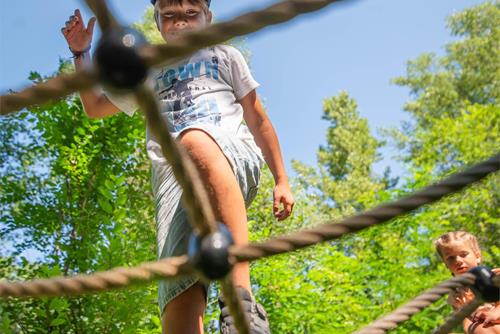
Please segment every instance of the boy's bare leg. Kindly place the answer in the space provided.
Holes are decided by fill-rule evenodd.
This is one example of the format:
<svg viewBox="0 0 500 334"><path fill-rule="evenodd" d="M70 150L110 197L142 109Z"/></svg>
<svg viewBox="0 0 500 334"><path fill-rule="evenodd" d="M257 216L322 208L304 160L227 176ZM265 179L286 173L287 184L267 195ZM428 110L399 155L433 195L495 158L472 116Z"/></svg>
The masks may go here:
<svg viewBox="0 0 500 334"><path fill-rule="evenodd" d="M206 133L200 130L188 130L181 134L179 139L198 169L201 178L209 195L216 219L226 224L231 233L236 244L243 244L248 242L248 233L246 211L244 199L229 162L215 141ZM192 333L203 333L203 315L205 307L205 296L203 288L197 284L178 296L167 305L162 317L163 334ZM250 291L249 263L238 263L233 270L233 278L235 285L243 287Z"/></svg>
<svg viewBox="0 0 500 334"><path fill-rule="evenodd" d="M195 164L206 187L216 219L226 224L232 235L236 245L244 244L248 242L248 232L246 211L244 199L239 186L229 162L217 144L208 134L201 130L188 130L180 135L180 143L186 148L190 156ZM250 291L249 263L238 263L233 270L233 277L235 285L243 287Z"/></svg>
<svg viewBox="0 0 500 334"><path fill-rule="evenodd" d="M199 334L203 333L203 317L205 309L205 295L204 288L199 284L195 284L174 299L173 301L166 305L165 311L162 317L162 333L167 334L188 333Z"/></svg>

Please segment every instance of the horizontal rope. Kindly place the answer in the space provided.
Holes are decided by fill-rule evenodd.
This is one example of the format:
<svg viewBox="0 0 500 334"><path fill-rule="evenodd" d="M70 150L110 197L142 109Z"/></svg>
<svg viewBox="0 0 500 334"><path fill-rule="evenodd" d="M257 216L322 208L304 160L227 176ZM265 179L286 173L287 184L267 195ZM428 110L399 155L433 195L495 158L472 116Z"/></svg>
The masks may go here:
<svg viewBox="0 0 500 334"><path fill-rule="evenodd" d="M385 221L406 213L420 206L433 202L446 195L459 190L470 184L479 180L491 173L498 171L500 155L496 155L491 158L475 165L462 172L453 175L420 191L392 203L385 204L368 211L343 220L339 223L322 226L315 229L303 231L292 235L250 245L233 247L230 251L233 260L241 262L255 260L261 257L284 253L293 250L309 246L322 241L340 237L345 234L354 232ZM10 287L9 283L2 283L0 290L0 297L10 296L11 290L5 290ZM30 282L15 284L30 284Z"/></svg>
<svg viewBox="0 0 500 334"><path fill-rule="evenodd" d="M68 278L64 277L41 279L24 282L4 282L0 281L0 297L34 297L51 296L74 295L88 293L93 293L127 286L134 283L145 282L149 282L155 279L171 279L179 276L194 273L190 265L189 265L187 256L176 257L164 259L155 262L145 263L133 268L116 268L112 270L103 272L99 272L89 275L80 275Z"/></svg>
<svg viewBox="0 0 500 334"><path fill-rule="evenodd" d="M211 25L201 30L189 32L171 40L166 44L155 46L146 47L141 50L141 54L150 66L157 66L169 60L187 55L201 48L219 44L235 37L246 35L257 31L269 26L286 22L294 18L299 15L320 10L329 5L336 2L340 2L342 0L291 0L281 2L270 6L262 10L247 13L237 17L232 20Z"/></svg>
<svg viewBox="0 0 500 334"><path fill-rule="evenodd" d="M139 51L149 66L158 65L183 55L187 55L201 48L220 43L232 38L260 30L268 25L282 23L292 19L300 14L319 10L330 4L340 0L288 0L261 10L241 15L230 21L211 25L202 30L185 33L164 45L158 46L147 46ZM86 89L97 83L96 70L88 72L79 71L69 76L60 76L25 89L20 92L0 96L0 115L6 115L22 108L46 103L52 100L62 98L76 91ZM102 0L96 1L86 0L93 11L102 16Z"/></svg>
<svg viewBox="0 0 500 334"><path fill-rule="evenodd" d="M267 241L241 246L235 246L231 248L230 252L236 262L252 261L264 257L285 253L303 248L322 242L342 237L344 235L362 230L372 226L386 222L396 217L410 212L424 205L432 203L447 195L456 192L498 170L500 165L500 153L485 161L477 164L461 172L448 177L441 181L391 203L384 204L362 213L341 220L310 229L301 231L288 235L274 238Z"/></svg>
<svg viewBox="0 0 500 334"><path fill-rule="evenodd" d="M400 324L410 319L415 314L419 312L434 302L455 289L459 287L472 285L475 281L475 275L468 273L464 274L441 283L435 287L423 293L409 302L396 309L396 310L360 330L353 333L356 334L383 334L390 330L395 328Z"/></svg>
<svg viewBox="0 0 500 334"><path fill-rule="evenodd" d="M92 70L86 70L70 74L60 74L59 76L25 89L21 92L0 96L0 115L7 115L25 107L30 107L47 103L53 100L57 100L78 90L83 90L91 87L97 83L97 74Z"/></svg>

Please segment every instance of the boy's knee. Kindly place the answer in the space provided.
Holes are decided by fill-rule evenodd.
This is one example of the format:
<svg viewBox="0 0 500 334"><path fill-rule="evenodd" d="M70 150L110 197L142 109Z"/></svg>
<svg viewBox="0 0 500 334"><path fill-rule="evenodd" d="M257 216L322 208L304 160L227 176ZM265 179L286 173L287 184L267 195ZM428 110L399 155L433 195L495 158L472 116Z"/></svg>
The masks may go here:
<svg viewBox="0 0 500 334"><path fill-rule="evenodd" d="M196 162L200 162L204 164L208 165L215 162L219 159L225 159L223 152L215 141L209 134L202 130L195 129L191 129L183 132L179 137L179 141L184 148L185 148L192 159Z"/></svg>
<svg viewBox="0 0 500 334"><path fill-rule="evenodd" d="M189 151L198 150L205 146L211 142L215 145L215 142L205 131L197 129L189 129L179 134L179 142Z"/></svg>

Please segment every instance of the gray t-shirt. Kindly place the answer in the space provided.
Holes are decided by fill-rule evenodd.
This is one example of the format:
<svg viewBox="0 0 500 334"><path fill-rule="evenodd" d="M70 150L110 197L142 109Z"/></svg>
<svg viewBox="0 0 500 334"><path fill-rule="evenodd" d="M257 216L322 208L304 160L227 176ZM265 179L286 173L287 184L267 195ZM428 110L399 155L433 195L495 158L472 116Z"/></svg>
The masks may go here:
<svg viewBox="0 0 500 334"><path fill-rule="evenodd" d="M210 134L220 132L244 141L260 155L260 151L247 127L243 123L243 110L238 101L259 86L252 76L245 60L240 52L232 46L224 45L212 47L200 50L188 57L159 69L155 69L149 77L147 83L153 90L159 102L161 114L170 125L171 133L174 138L186 129L199 128ZM109 100L121 110L131 116L138 107L133 97L125 95L117 95L105 93ZM164 162L160 146L147 130L147 147L148 153L153 162Z"/></svg>

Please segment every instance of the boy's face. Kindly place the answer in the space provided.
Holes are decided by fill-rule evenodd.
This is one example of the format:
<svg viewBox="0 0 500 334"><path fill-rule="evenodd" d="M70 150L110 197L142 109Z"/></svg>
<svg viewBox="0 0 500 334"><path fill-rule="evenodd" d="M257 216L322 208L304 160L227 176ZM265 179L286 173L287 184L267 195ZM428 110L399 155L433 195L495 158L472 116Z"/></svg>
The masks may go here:
<svg viewBox="0 0 500 334"><path fill-rule="evenodd" d="M462 274L475 267L478 266L481 260L480 254L478 252L474 252L469 242L465 240L459 240L442 247L441 251L442 257L445 263L449 269L454 275L458 275Z"/></svg>
<svg viewBox="0 0 500 334"><path fill-rule="evenodd" d="M164 4L162 0L158 1L157 14L157 21L159 30L164 40L166 41L174 37L179 33L204 27L205 26L211 23L212 18L212 14L210 11L206 11L199 5L194 5L184 0L181 5L170 5Z"/></svg>

